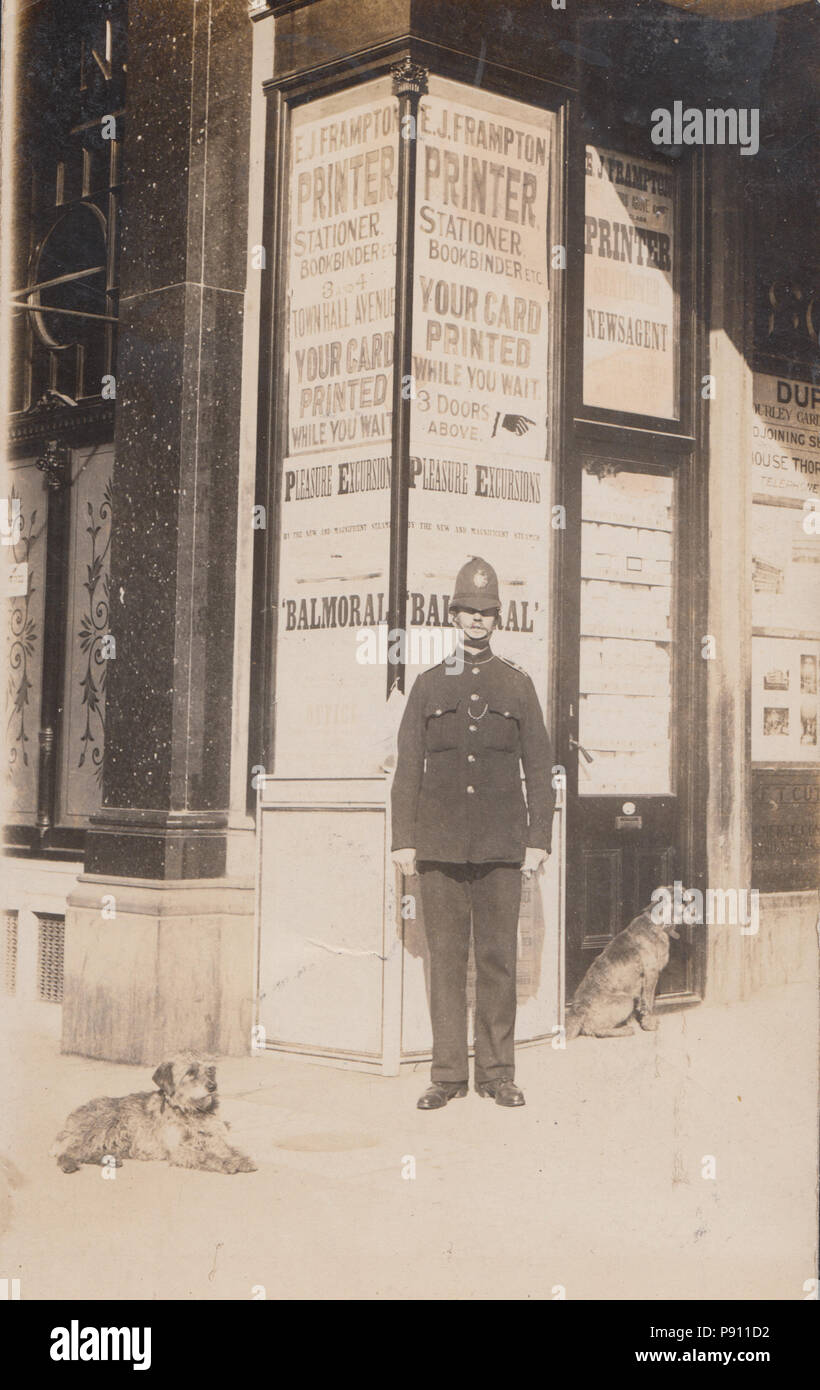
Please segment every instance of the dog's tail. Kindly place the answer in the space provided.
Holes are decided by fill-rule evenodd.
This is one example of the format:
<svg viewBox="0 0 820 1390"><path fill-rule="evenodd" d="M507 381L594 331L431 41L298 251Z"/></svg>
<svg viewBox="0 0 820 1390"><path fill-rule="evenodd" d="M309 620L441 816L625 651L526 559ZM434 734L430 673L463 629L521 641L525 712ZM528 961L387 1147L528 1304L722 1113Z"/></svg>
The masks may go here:
<svg viewBox="0 0 820 1390"><path fill-rule="evenodd" d="M582 1028L583 1020L581 1015L573 1010L572 1005L569 1005L567 1011L565 1021L565 1041L571 1041L580 1035Z"/></svg>

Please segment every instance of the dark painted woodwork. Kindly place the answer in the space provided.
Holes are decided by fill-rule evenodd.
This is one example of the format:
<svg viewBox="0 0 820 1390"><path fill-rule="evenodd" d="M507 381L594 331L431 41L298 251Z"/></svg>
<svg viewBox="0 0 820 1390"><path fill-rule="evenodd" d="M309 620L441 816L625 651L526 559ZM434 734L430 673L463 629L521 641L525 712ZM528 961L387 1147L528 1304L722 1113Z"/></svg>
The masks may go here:
<svg viewBox="0 0 820 1390"><path fill-rule="evenodd" d="M394 95L398 98L399 114L397 201L397 224L392 415L389 580L388 597L388 632L405 631L406 621L409 508L411 400L404 388L412 373L412 356L416 182L416 134L419 100L427 89L427 69L405 60L392 68ZM387 696L395 688L404 692L405 662L398 662L387 667Z"/></svg>
<svg viewBox="0 0 820 1390"><path fill-rule="evenodd" d="M252 28L242 7L206 0L176 7L134 7L129 29L129 138L124 154L121 308L111 558L112 629L118 650L109 672L103 806L89 829L85 866L94 873L156 878L214 877L224 871L231 742L239 420L244 302Z"/></svg>
<svg viewBox="0 0 820 1390"><path fill-rule="evenodd" d="M414 38L470 61L470 75L466 80L483 85L485 64L492 64L572 87L576 60L573 43L576 21L572 4L565 11L539 5L535 20L532 0L504 0L504 4L466 4L461 0L315 0L312 4L286 11L275 18L274 76L278 79L313 71L344 59L351 77L360 60L383 46Z"/></svg>
<svg viewBox="0 0 820 1390"><path fill-rule="evenodd" d="M780 892L817 889L820 882L820 778L817 768L766 768L757 766L752 769L752 886L762 892Z"/></svg>
<svg viewBox="0 0 820 1390"><path fill-rule="evenodd" d="M4 837L12 852L51 857L78 857L84 842L83 832L57 824L57 772L61 751L66 643L71 451L112 441L114 429L114 403L101 395L102 376L115 371L118 256L119 147L124 131L127 7L124 0L89 5L86 0L63 0L59 3L22 6L17 22L18 81L14 167L16 230L12 252L15 309L11 315L11 383L8 446L9 458L65 459L65 485L48 489L41 715L37 746L38 789L36 827L7 826ZM91 240L103 272L89 280L70 280L41 292L41 303L53 305L41 317L49 337L54 333L67 345L51 349L43 339L28 290L42 278L62 280L88 264ZM117 140L103 140L100 123L104 115L115 114ZM49 272L37 267L45 243L53 263ZM110 56L106 51L106 20L110 26ZM66 234L74 218L74 234Z"/></svg>

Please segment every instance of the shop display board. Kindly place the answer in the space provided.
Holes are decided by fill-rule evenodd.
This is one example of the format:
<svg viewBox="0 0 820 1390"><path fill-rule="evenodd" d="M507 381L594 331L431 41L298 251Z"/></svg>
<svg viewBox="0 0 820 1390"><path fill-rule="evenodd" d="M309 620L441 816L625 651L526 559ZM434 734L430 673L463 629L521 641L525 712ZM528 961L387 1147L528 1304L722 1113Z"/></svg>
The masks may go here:
<svg viewBox="0 0 820 1390"><path fill-rule="evenodd" d="M584 378L583 400L589 406L673 420L678 416L678 249L676 237L677 172L662 164L590 144L585 155Z"/></svg>
<svg viewBox="0 0 820 1390"><path fill-rule="evenodd" d="M820 540L817 511L820 506L820 390L807 381L756 372L750 438L752 485L751 528L752 636L752 681L751 700L753 881L763 891L816 887L820 857L820 752L818 748L818 681L820 674Z"/></svg>

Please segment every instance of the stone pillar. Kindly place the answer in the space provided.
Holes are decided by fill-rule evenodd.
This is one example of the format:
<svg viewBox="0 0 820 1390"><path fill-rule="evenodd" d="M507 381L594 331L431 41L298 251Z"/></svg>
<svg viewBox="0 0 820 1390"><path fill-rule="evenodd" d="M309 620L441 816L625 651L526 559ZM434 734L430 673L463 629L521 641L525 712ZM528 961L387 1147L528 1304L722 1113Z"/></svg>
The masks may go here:
<svg viewBox="0 0 820 1390"><path fill-rule="evenodd" d="M712 888L748 888L751 883L751 756L749 714L751 682L750 431L752 380L748 359L750 305L748 221L744 216L743 161L735 147L715 147L708 152L711 183L707 199L711 253L706 274L710 277L709 370L715 381L715 396L708 403L709 497L708 565L709 569L708 631L716 640L716 658L707 662L707 738L709 783L707 805L707 885ZM739 926L713 925L709 930L706 989L709 1002L730 1002L749 993L743 963L753 939L741 936Z"/></svg>
<svg viewBox="0 0 820 1390"><path fill-rule="evenodd" d="M84 876L68 903L63 1050L149 1062L181 1045L240 1052L249 1046L253 974L252 888L224 880L229 800L243 308L245 286L252 30L245 8L234 0L181 0L173 5L131 5L129 15L113 515L110 628L117 649L108 669L103 805L88 834Z"/></svg>

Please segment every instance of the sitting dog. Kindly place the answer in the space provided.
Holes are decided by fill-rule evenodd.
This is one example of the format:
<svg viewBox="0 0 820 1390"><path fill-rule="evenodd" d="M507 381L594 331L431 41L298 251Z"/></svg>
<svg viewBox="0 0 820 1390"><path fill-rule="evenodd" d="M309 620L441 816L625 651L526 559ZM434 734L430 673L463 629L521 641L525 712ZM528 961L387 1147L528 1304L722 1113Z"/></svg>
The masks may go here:
<svg viewBox="0 0 820 1390"><path fill-rule="evenodd" d="M658 1020L653 1011L658 977L668 962L670 951L669 937L680 937L672 924L655 923L651 914L656 910L655 903L651 903L615 937L592 963L575 992L566 1023L566 1041L582 1035L599 1037L623 1037L634 1033L630 1019L634 1014L643 1030L652 1031L658 1028Z"/></svg>
<svg viewBox="0 0 820 1390"><path fill-rule="evenodd" d="M215 1116L218 1103L215 1067L202 1063L194 1054L184 1053L158 1066L152 1078L159 1090L118 1097L100 1097L71 1112L51 1151L63 1173L77 1172L81 1164L101 1164L107 1161L118 1168L126 1158L141 1160L166 1160L175 1166L227 1173L256 1171L256 1164L228 1143L228 1125Z"/></svg>

